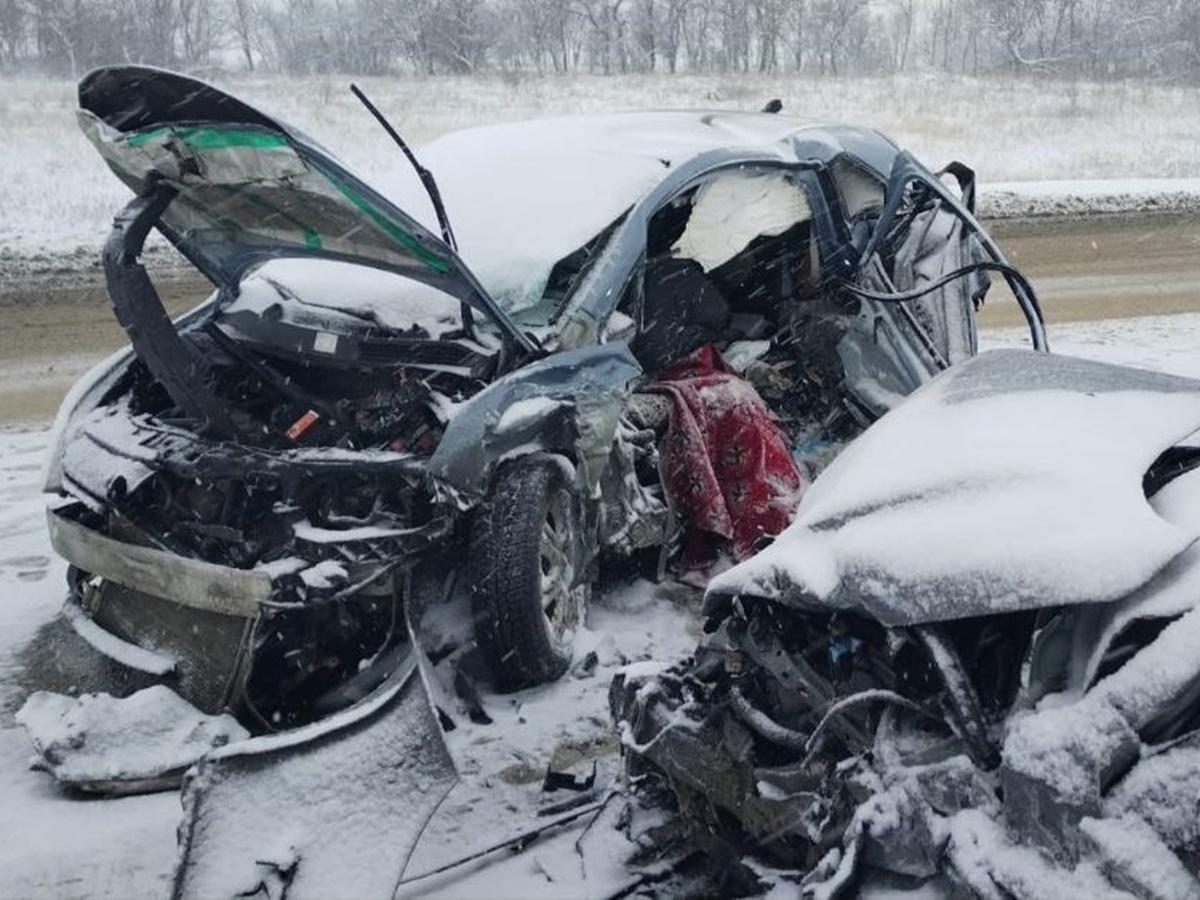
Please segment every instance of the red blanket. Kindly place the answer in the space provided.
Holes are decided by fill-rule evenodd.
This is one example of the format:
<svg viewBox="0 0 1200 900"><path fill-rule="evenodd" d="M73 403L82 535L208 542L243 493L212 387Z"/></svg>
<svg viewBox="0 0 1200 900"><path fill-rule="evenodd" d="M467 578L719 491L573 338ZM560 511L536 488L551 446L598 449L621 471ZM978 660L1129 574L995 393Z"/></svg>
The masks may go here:
<svg viewBox="0 0 1200 900"><path fill-rule="evenodd" d="M667 395L673 402L673 413L662 451L667 491L695 546L696 531L716 535L731 542L735 555L741 559L753 554L761 537L777 535L787 524L805 486L791 455L789 442L754 387L727 368L716 349L707 344L661 373L658 381L646 389Z"/></svg>

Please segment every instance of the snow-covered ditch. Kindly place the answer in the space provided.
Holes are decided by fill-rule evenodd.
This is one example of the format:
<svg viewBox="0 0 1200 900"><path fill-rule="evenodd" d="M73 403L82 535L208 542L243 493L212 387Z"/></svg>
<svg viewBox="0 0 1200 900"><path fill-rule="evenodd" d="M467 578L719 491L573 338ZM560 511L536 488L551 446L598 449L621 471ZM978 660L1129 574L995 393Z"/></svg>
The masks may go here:
<svg viewBox="0 0 1200 900"><path fill-rule="evenodd" d="M27 647L56 615L63 599L64 564L54 558L45 533L39 477L47 432L0 434L0 751L0 893L10 896L97 897L160 896L168 892L181 810L177 793L106 800L81 800L63 793L46 774L29 770L30 744L13 716L30 692ZM615 742L606 705L610 677L626 663L675 660L691 651L697 639L695 597L635 581L597 598L579 652L580 667L555 685L506 696L483 694L482 704L492 724L475 724L458 715L459 727L447 736L463 778L441 805L409 865L407 875L426 872L512 835L546 799L540 792L547 766L584 776L597 764L597 785L609 783L616 770ZM602 895L626 883L620 860L628 848L612 829L592 828L581 857L574 846L587 819L521 854L490 856L464 872L427 878L410 886L411 893L465 897ZM1200 377L1200 314L1075 324L1051 329L1051 341L1060 352ZM953 826L958 855L975 857L978 868L1031 865L1026 855L1007 849L989 819L965 813ZM1110 802L1130 811L1154 806L1154 797L1167 796L1173 760L1165 756L1157 768ZM984 346L1018 345L1023 339L1017 330L985 333ZM1182 829L1194 826L1179 809L1172 810Z"/></svg>
<svg viewBox="0 0 1200 900"><path fill-rule="evenodd" d="M980 186L976 212L984 219L1063 216L1068 217L1120 213L1192 213L1200 211L1200 178L1164 178L1063 179L1035 181L989 182Z"/></svg>

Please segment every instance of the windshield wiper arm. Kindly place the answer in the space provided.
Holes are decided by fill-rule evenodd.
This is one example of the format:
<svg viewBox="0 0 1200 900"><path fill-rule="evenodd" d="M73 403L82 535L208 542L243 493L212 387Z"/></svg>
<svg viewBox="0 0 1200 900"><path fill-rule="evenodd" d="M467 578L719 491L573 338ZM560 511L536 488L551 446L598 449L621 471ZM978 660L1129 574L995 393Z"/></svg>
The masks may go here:
<svg viewBox="0 0 1200 900"><path fill-rule="evenodd" d="M351 82L350 89L399 147L416 172L430 199L437 216L443 240L451 249L457 252L457 246L435 177L431 171L422 166L412 151L394 128L357 85Z"/></svg>
<svg viewBox="0 0 1200 900"><path fill-rule="evenodd" d="M457 253L457 245L441 195L433 173L421 165L418 159L395 129L356 84L352 83L349 88L399 147L417 174L430 199L436 214L444 243L453 251ZM465 330L469 335L474 336L474 325L472 311L470 306L465 300L461 302L461 313Z"/></svg>

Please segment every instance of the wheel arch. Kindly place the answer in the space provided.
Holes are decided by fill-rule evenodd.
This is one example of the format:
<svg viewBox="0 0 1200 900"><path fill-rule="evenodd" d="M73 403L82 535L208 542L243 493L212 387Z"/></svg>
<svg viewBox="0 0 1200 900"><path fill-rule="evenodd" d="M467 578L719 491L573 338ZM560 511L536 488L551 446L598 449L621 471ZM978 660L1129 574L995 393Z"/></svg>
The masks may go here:
<svg viewBox="0 0 1200 900"><path fill-rule="evenodd" d="M581 496L589 499L597 495L619 420L632 387L642 371L626 344L614 343L554 354L500 379L462 406L451 420L428 466L435 483L463 508L470 508L485 498L501 465L540 454L556 455L573 465L575 483Z"/></svg>

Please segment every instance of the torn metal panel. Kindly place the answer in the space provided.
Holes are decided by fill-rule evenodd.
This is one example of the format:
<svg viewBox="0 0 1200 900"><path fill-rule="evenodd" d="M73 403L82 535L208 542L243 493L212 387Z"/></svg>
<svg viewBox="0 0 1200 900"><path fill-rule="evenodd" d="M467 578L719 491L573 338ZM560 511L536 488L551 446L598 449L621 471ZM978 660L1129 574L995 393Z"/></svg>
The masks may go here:
<svg viewBox="0 0 1200 900"><path fill-rule="evenodd" d="M994 262L1005 268L1004 277L1022 309L1029 326L1034 349L1040 351L1048 350L1043 318L1038 301L1027 281L1012 270L999 247L976 220L973 211L973 202L968 194L966 203L954 196L943 182L906 151L900 151L894 158L887 184L885 205L861 255L861 263L867 265L891 232L898 214L907 199L906 188L912 184L919 184L934 195L954 213L971 233L978 238L981 247Z"/></svg>
<svg viewBox="0 0 1200 900"><path fill-rule="evenodd" d="M610 451L624 403L633 382L643 371L625 344L607 344L554 354L500 379L457 409L429 463L430 474L464 497L478 498L484 491L495 465L507 458L542 451L563 453L575 461L589 495L596 487ZM529 414L518 418L505 413L516 404L540 398L558 402L529 407Z"/></svg>
<svg viewBox="0 0 1200 900"><path fill-rule="evenodd" d="M37 691L29 697L15 718L28 732L37 755L37 766L51 773L61 784L92 793L126 794L178 788L183 772L209 750L248 738L248 732L229 714L205 715L165 686L151 686L121 699L105 694L86 694L76 697Z"/></svg>
<svg viewBox="0 0 1200 900"><path fill-rule="evenodd" d="M250 739L208 755L185 780L181 848L171 896L178 898L230 897L265 892L298 900L335 897L392 898L426 822L458 779L416 660L411 656L379 689L356 705L321 722L277 736Z"/></svg>

